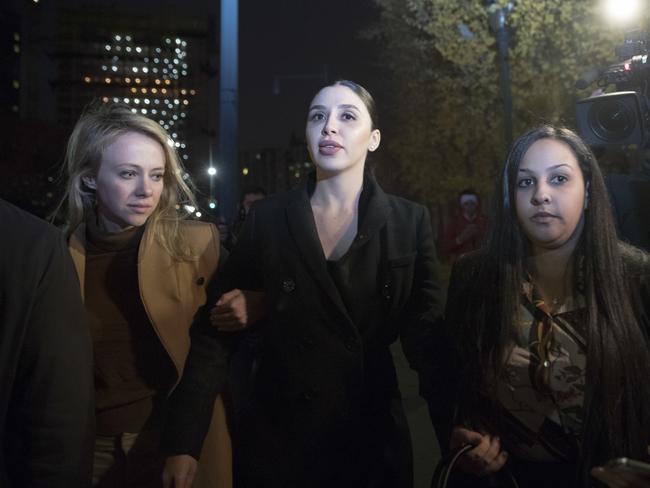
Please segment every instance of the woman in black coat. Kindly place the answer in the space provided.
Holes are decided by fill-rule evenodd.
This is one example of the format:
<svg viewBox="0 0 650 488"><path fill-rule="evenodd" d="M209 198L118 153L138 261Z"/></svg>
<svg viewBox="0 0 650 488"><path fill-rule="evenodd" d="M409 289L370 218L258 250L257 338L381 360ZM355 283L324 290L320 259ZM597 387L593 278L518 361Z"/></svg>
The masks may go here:
<svg viewBox="0 0 650 488"><path fill-rule="evenodd" d="M204 408L223 387L230 355L248 334L258 334L253 383L244 404L239 406L232 436L236 484L245 487L412 487L412 466L410 440L389 345L400 336L408 359L416 370L422 362L421 354L439 316L437 264L428 211L422 206L384 193L365 166L367 153L378 149L380 138L371 95L354 82L341 81L320 90L310 105L306 133L308 147L317 173L299 188L255 203L218 284L221 291L235 289L264 291L266 298L266 319L251 330L235 335L217 331L209 322L207 310L193 327L193 343L184 376L174 395L164 447L172 454L190 454L168 458L167 470L179 484L199 452L207 421ZM223 296L214 312L217 325L227 328L237 321L230 303L240 291Z"/></svg>
<svg viewBox="0 0 650 488"><path fill-rule="evenodd" d="M573 131L544 125L525 134L516 141L506 163L499 186L492 232L485 249L460 259L453 267L445 319L458 351L458 400L451 447L471 444L475 447L461 460L465 470L479 476L497 472L507 463L523 487L588 486L590 468L613 457L628 456L647 460L650 437L649 385L650 369L648 308L650 304L650 257L641 251L618 241L603 179L594 155ZM477 479L468 486L479 486Z"/></svg>

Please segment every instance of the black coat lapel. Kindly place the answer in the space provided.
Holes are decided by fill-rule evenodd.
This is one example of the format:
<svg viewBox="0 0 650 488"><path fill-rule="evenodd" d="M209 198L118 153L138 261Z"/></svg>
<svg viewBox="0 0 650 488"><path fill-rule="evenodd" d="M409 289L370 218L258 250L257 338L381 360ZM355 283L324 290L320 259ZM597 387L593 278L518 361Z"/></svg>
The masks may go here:
<svg viewBox="0 0 650 488"><path fill-rule="evenodd" d="M289 203L286 208L287 225L291 236L304 262L311 273L314 279L336 307L349 322L353 324L336 286L330 276L318 236L316 227L308 196L307 190L304 186L293 191Z"/></svg>
<svg viewBox="0 0 650 488"><path fill-rule="evenodd" d="M364 188L359 210L359 230L355 241L354 246L362 245L366 241L377 237L382 228L386 225L390 214L390 207L387 196L378 184L371 173L366 172L364 179Z"/></svg>

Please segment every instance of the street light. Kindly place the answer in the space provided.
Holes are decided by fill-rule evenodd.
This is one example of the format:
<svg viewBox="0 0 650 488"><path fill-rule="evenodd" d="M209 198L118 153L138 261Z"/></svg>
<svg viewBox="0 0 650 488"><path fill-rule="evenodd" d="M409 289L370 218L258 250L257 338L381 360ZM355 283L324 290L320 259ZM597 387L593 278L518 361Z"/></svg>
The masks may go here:
<svg viewBox="0 0 650 488"><path fill-rule="evenodd" d="M615 24L621 25L630 24L641 15L641 0L603 0L601 5L604 17Z"/></svg>
<svg viewBox="0 0 650 488"><path fill-rule="evenodd" d="M217 169L211 166L207 170L208 175L211 176L215 176L217 173Z"/></svg>

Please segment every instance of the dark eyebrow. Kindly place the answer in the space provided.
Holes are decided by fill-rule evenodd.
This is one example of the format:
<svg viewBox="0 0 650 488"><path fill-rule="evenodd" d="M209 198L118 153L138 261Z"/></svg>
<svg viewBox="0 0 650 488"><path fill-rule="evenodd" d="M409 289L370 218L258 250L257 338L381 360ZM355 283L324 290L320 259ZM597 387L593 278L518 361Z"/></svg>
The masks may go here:
<svg viewBox="0 0 650 488"><path fill-rule="evenodd" d="M342 104L337 106L337 108L342 109L353 109L357 111L359 111L358 107L352 104ZM324 110L328 108L323 105L315 105L311 107L310 107L309 111L316 110Z"/></svg>
<svg viewBox="0 0 650 488"><path fill-rule="evenodd" d="M559 163L561 164L554 165L548 168L548 170L553 170L565 166L572 170L574 169L568 164L566 163ZM517 171L524 173L533 173L533 171L526 168L521 168Z"/></svg>
<svg viewBox="0 0 650 488"><path fill-rule="evenodd" d="M352 104L342 104L338 106L338 108L349 109L353 109L359 111L359 108L356 106Z"/></svg>

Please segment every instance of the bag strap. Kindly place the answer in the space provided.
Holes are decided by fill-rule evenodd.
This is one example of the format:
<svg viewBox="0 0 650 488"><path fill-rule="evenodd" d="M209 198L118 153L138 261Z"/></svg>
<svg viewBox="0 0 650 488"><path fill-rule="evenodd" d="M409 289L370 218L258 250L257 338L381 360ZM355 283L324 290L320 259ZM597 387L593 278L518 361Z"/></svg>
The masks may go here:
<svg viewBox="0 0 650 488"><path fill-rule="evenodd" d="M431 488L449 488L449 482L452 472L458 461L464 454L474 448L474 445L468 444L452 451L439 461L435 469L431 484ZM515 478L507 467L504 466L498 473L503 479L509 483L512 488L520 488Z"/></svg>
<svg viewBox="0 0 650 488"><path fill-rule="evenodd" d="M453 450L439 461L435 469L431 484L431 488L447 488L447 486L451 472L458 461L463 455L474 447L469 444Z"/></svg>

